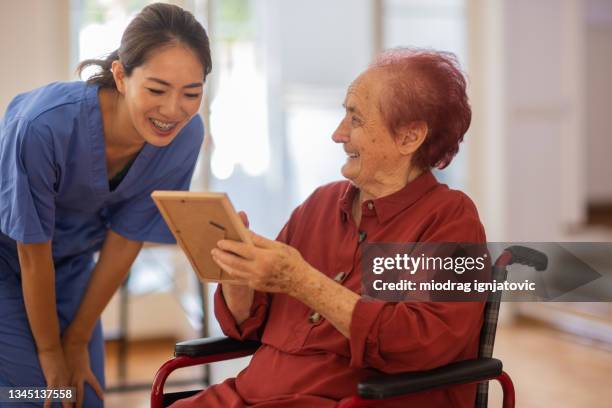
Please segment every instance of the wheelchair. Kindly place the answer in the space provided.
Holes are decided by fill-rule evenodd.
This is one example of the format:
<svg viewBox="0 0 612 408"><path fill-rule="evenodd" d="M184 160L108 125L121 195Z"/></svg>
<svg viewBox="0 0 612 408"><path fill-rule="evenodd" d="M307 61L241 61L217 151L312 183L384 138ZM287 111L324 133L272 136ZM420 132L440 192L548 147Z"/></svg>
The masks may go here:
<svg viewBox="0 0 612 408"><path fill-rule="evenodd" d="M484 311L484 320L480 335L479 353L478 358L456 362L423 372L412 372L389 375L383 373L359 382L354 395L348 396L337 403L336 408L351 408L384 407L385 403L400 401L411 394L458 385L478 383L475 408L486 408L488 403L488 380L496 380L500 383L503 393L502 408L515 408L515 389L510 376L504 371L502 362L492 357L501 297L501 292L494 292L489 294ZM240 341L226 337L196 339L175 344L174 358L162 365L156 374L153 382L150 402L152 408L160 408L165 407L180 399L187 398L201 391L186 391L164 394L163 389L167 378L175 369L239 358L253 354L261 343L250 341ZM548 261L546 255L538 251L523 246L512 246L505 249L493 264L491 278L501 283L507 279L507 267L513 264L519 264L533 267L538 271L546 270Z"/></svg>

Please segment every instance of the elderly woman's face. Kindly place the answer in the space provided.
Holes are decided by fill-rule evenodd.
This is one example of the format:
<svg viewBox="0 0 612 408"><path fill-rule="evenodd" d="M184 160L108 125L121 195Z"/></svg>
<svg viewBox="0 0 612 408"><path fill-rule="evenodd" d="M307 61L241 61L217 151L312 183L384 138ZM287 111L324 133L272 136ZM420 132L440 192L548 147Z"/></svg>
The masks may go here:
<svg viewBox="0 0 612 408"><path fill-rule="evenodd" d="M378 104L380 94L384 88L382 77L386 73L370 70L359 76L349 87L344 104L346 111L345 116L331 138L337 143L342 143L347 156L346 161L341 170L344 177L352 181L358 188L371 188L395 186L401 187L405 179L407 160L398 150L394 138L385 125Z"/></svg>

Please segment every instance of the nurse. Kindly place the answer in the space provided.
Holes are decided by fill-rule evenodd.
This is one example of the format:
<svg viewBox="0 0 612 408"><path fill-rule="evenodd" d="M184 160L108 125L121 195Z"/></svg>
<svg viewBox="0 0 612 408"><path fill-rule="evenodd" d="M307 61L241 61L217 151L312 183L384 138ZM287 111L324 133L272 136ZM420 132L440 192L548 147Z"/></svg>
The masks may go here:
<svg viewBox="0 0 612 408"><path fill-rule="evenodd" d="M54 83L17 96L10 104L0 126L0 387L76 387L77 406L102 407L104 381L104 353L100 314L126 276L144 241L171 243L173 239L150 197L152 190L188 190L204 134L203 121L197 114L202 98L204 81L211 68L209 41L204 29L191 14L176 6L165 4L153 4L143 9L129 25L123 35L119 49L103 60L86 60L78 67L97 66L100 71L86 82ZM100 256L95 264L93 256L98 250Z"/></svg>

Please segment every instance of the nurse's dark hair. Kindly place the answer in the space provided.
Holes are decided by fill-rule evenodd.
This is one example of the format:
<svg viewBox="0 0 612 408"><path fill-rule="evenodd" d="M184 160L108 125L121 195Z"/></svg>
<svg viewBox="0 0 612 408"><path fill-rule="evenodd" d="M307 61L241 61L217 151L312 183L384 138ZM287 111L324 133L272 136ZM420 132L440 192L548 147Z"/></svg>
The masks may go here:
<svg viewBox="0 0 612 408"><path fill-rule="evenodd" d="M428 126L428 132L425 140L416 152L413 159L416 165L424 169L435 167L441 169L448 166L457 152L471 121L471 110L466 90L467 81L459 66L456 56L452 53L431 50L408 48L396 48L384 52L376 58L370 68L386 70L385 89L379 101L379 108L388 129L394 134L404 126L416 121L425 121Z"/></svg>
<svg viewBox="0 0 612 408"><path fill-rule="evenodd" d="M118 60L122 63L126 74L129 77L135 68L145 63L151 52L175 44L187 46L194 52L202 65L204 73L203 82L211 71L212 65L209 41L206 31L191 13L177 6L163 3L155 3L145 7L129 24L122 35L120 47L103 59L90 59L82 61L77 68L77 72L80 76L85 67L96 66L100 69L86 81L90 84L96 84L103 88L116 88L111 68L113 61Z"/></svg>

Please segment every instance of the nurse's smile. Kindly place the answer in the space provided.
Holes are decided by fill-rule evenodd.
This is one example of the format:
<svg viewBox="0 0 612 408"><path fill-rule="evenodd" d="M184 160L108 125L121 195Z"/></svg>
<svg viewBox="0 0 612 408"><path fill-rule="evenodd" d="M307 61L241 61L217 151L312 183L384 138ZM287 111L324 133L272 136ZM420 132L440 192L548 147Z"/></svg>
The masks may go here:
<svg viewBox="0 0 612 408"><path fill-rule="evenodd" d="M159 136L163 137L167 137L173 134L177 126L178 122L166 122L152 118L149 118L149 120L152 125L153 129Z"/></svg>

